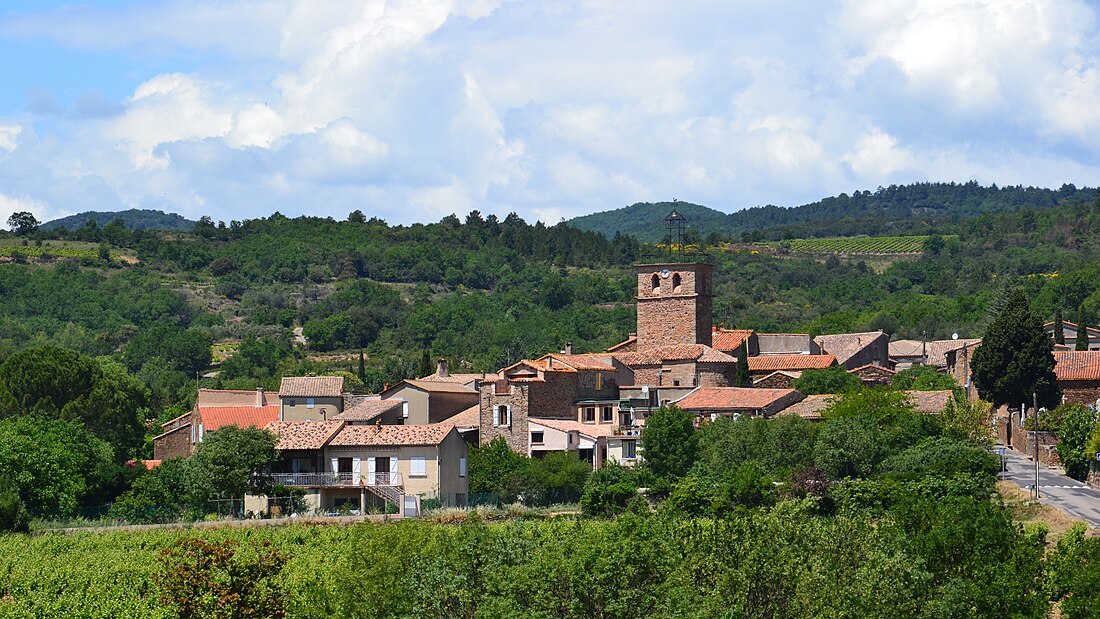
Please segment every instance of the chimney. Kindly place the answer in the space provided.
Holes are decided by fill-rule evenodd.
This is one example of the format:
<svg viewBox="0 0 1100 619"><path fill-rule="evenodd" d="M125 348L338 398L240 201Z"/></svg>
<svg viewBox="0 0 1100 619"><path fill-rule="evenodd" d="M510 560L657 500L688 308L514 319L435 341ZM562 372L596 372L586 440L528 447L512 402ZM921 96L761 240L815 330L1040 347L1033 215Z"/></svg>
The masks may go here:
<svg viewBox="0 0 1100 619"><path fill-rule="evenodd" d="M440 377L449 377L449 371L447 366L447 362L445 358L441 358L438 360L437 371L437 375Z"/></svg>
<svg viewBox="0 0 1100 619"><path fill-rule="evenodd" d="M570 355L574 354L573 353L573 343L571 342L567 342L566 345L565 350L565 354Z"/></svg>
<svg viewBox="0 0 1100 619"><path fill-rule="evenodd" d="M264 389L261 387L256 387L256 407L264 407Z"/></svg>

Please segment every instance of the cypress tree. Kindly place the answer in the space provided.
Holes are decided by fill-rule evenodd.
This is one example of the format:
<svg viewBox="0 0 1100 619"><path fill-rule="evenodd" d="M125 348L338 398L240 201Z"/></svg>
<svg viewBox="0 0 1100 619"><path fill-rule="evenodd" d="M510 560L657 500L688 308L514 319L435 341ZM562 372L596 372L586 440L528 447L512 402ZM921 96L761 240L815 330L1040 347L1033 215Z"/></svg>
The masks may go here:
<svg viewBox="0 0 1100 619"><path fill-rule="evenodd" d="M1060 309L1056 309L1054 315L1053 334L1055 344L1065 345L1064 328L1062 316Z"/></svg>
<svg viewBox="0 0 1100 619"><path fill-rule="evenodd" d="M741 344L739 349L737 361L735 380L735 386L740 387L752 387L752 382L749 370L746 351L748 344L747 340Z"/></svg>
<svg viewBox="0 0 1100 619"><path fill-rule="evenodd" d="M1048 336L1040 318L1030 310L1027 298L1022 290L1017 290L1009 297L1008 301L987 330L980 345L975 349L971 362L972 379L981 398L996 405L1017 405L1024 402L1031 403L1033 393L1037 394L1039 405L1053 408L1060 402L1061 394L1054 372L1053 340Z"/></svg>
<svg viewBox="0 0 1100 619"><path fill-rule="evenodd" d="M358 376L361 382L366 383L365 361L363 349L360 349L359 355Z"/></svg>
<svg viewBox="0 0 1100 619"><path fill-rule="evenodd" d="M1088 321L1083 304L1078 307L1075 350L1078 351L1087 351L1089 348Z"/></svg>

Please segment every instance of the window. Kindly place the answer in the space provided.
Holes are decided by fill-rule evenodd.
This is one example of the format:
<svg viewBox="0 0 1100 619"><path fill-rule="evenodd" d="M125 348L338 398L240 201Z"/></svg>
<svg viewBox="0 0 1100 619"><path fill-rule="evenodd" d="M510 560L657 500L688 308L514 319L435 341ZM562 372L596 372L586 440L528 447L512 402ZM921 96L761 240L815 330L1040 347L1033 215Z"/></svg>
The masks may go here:
<svg viewBox="0 0 1100 619"><path fill-rule="evenodd" d="M637 457L636 452L636 440L623 440L622 443L623 459L634 459Z"/></svg>
<svg viewBox="0 0 1100 619"><path fill-rule="evenodd" d="M510 409L509 405L499 405L492 410L494 411L493 418L493 426L511 426Z"/></svg>
<svg viewBox="0 0 1100 619"><path fill-rule="evenodd" d="M422 477L426 476L425 456L414 456L410 458L410 477Z"/></svg>
<svg viewBox="0 0 1100 619"><path fill-rule="evenodd" d="M353 459L349 457L342 457L338 459L338 473L353 473Z"/></svg>
<svg viewBox="0 0 1100 619"><path fill-rule="evenodd" d="M467 477L467 458L462 456L459 460L459 477Z"/></svg>
<svg viewBox="0 0 1100 619"><path fill-rule="evenodd" d="M660 279L658 275L654 274L651 280L651 288L655 291L659 290L660 286Z"/></svg>
<svg viewBox="0 0 1100 619"><path fill-rule="evenodd" d="M583 421L595 423L595 407L585 407Z"/></svg>
<svg viewBox="0 0 1100 619"><path fill-rule="evenodd" d="M681 292L681 277L679 273L673 274L672 280L673 292L677 293Z"/></svg>
<svg viewBox="0 0 1100 619"><path fill-rule="evenodd" d="M613 421L613 408L610 406L604 406L602 410L602 414L601 421L609 423Z"/></svg>
<svg viewBox="0 0 1100 619"><path fill-rule="evenodd" d="M307 398L307 408L311 409L316 407L315 406L315 398L310 397L312 398Z"/></svg>
<svg viewBox="0 0 1100 619"><path fill-rule="evenodd" d="M680 386L680 381L678 380L674 380L673 382L673 386Z"/></svg>
<svg viewBox="0 0 1100 619"><path fill-rule="evenodd" d="M531 440L532 444L544 444L544 431L531 431Z"/></svg>

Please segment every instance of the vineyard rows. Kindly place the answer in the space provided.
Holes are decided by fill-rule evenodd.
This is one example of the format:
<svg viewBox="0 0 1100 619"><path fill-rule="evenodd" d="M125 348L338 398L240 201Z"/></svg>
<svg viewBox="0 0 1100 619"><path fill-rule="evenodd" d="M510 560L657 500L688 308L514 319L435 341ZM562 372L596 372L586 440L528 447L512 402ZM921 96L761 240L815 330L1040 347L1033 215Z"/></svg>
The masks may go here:
<svg viewBox="0 0 1100 619"><path fill-rule="evenodd" d="M798 239L764 244L798 253L829 254L902 254L922 252L927 236L890 236L888 237L846 237Z"/></svg>

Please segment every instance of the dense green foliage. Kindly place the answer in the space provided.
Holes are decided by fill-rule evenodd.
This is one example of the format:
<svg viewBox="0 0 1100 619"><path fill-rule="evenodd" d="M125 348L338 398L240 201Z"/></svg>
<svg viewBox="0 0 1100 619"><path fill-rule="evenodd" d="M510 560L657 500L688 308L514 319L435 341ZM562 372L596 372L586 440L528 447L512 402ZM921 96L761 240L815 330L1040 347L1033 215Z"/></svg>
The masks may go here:
<svg viewBox="0 0 1100 619"><path fill-rule="evenodd" d="M806 370L792 384L793 388L807 395L841 393L859 388L862 384L861 380L855 375L850 373L844 366L835 365L827 368Z"/></svg>
<svg viewBox="0 0 1100 619"><path fill-rule="evenodd" d="M953 389L957 386L953 377L949 374L937 371L934 366L922 365L914 365L909 368L902 370L895 374L892 380L892 384L895 389L922 391L949 390Z"/></svg>
<svg viewBox="0 0 1100 619"><path fill-rule="evenodd" d="M488 495L498 503L509 504L520 500L527 506L543 506L558 503L569 503L578 501L592 470L588 462L578 459L575 454L567 452L550 452L539 458L530 458L512 451L503 438L498 437L487 444L470 449L469 464L469 492L475 495Z"/></svg>
<svg viewBox="0 0 1100 619"><path fill-rule="evenodd" d="M698 437L694 427L694 415L674 406L663 406L648 417L642 431L643 456L650 471L659 478L676 479L685 475L694 464L698 456Z"/></svg>

